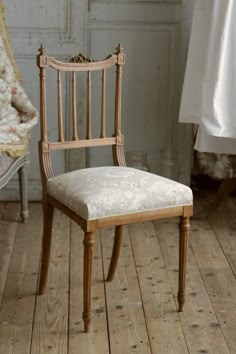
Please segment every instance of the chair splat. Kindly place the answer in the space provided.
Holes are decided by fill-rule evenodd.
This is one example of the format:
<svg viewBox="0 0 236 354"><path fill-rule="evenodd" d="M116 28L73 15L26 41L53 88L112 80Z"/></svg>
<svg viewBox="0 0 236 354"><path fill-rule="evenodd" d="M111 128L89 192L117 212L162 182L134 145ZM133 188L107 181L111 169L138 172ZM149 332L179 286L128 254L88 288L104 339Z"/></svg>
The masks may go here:
<svg viewBox="0 0 236 354"><path fill-rule="evenodd" d="M63 118L62 101L62 91L61 84L62 86L61 79L61 72L59 69L57 72L57 83L58 101L58 142L64 142L64 135L63 122Z"/></svg>
<svg viewBox="0 0 236 354"><path fill-rule="evenodd" d="M76 95L76 73L74 70L72 73L72 119L73 131L73 135L72 139L73 141L77 141L79 140L78 137L77 120L77 112Z"/></svg>
<svg viewBox="0 0 236 354"><path fill-rule="evenodd" d="M92 82L91 75L91 71L88 71L87 74L87 132L86 139L92 139L91 126L91 86Z"/></svg>
<svg viewBox="0 0 236 354"><path fill-rule="evenodd" d="M102 93L101 110L101 132L100 136L101 138L105 138L106 136L106 72L105 68L102 72Z"/></svg>

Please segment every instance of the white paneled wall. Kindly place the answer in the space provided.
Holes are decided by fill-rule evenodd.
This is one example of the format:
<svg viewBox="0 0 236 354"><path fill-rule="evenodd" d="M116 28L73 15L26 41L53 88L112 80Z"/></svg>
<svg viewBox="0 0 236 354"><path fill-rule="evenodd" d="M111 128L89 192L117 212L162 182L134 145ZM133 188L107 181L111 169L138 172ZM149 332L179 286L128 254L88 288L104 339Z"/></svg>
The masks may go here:
<svg viewBox="0 0 236 354"><path fill-rule="evenodd" d="M190 176L191 150L191 133L189 127L178 125L178 111L185 64L192 12L193 0L167 0L157 1L138 0L134 1L112 0L91 0L89 5L86 0L12 0L5 2L6 8L6 18L17 63L22 71L24 82L24 86L32 102L39 108L39 94L38 71L35 62L35 57L42 42L50 54L63 59L79 52L86 52L99 59L108 53L114 50L116 45L120 42L124 45L126 54L126 64L124 68L123 103L123 131L126 136L126 149L129 157L140 152L146 154L148 166L152 172L170 176L189 184ZM85 158L84 152L78 153L73 153L61 156L55 160L55 168L58 172L67 169L74 169L85 165L85 159L90 166L110 162L110 155L104 151L103 158L98 161L97 153L91 150ZM39 136L39 126L32 131L31 152L31 162L29 173L30 199L40 199L40 179L38 162L37 143ZM15 199L18 194L17 179L13 179L1 192L1 199ZM54 132L56 121L52 118L57 113L52 110L50 114L50 129ZM84 113L83 98L80 96L78 104L80 111ZM49 87L49 91L53 91L53 87ZM83 129L83 121L79 128ZM96 131L96 122L93 127ZM65 101L70 98L65 97Z"/></svg>

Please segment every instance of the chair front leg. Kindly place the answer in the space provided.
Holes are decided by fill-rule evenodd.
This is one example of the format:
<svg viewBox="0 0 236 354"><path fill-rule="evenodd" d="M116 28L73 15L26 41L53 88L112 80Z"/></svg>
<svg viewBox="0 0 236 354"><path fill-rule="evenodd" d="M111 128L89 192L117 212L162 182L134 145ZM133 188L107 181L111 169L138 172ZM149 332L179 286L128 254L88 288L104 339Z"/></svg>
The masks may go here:
<svg viewBox="0 0 236 354"><path fill-rule="evenodd" d="M21 203L21 218L23 223L26 223L28 219L29 215L28 206L28 186L27 169L26 165L23 165L19 170L18 172L19 178L20 199Z"/></svg>
<svg viewBox="0 0 236 354"><path fill-rule="evenodd" d="M183 312L183 307L185 300L185 292L186 272L187 250L188 244L188 239L190 226L189 221L189 217L185 217L181 216L180 218L179 229L179 287L178 294L179 312Z"/></svg>
<svg viewBox="0 0 236 354"><path fill-rule="evenodd" d="M85 231L83 245L84 243L84 266L83 287L84 299L83 310L84 332L88 333L91 321L91 291L92 269L93 248L94 244L94 233L92 232L86 232Z"/></svg>
<svg viewBox="0 0 236 354"><path fill-rule="evenodd" d="M115 235L113 247L112 255L111 259L108 273L107 277L107 281L112 281L114 276L118 261L120 253L122 241L123 231L123 225L121 225L115 227Z"/></svg>
<svg viewBox="0 0 236 354"><path fill-rule="evenodd" d="M49 263L50 258L51 240L52 232L53 214L54 208L52 205L44 203L46 204L43 207L43 231L42 252L42 257L41 264L40 279L38 292L38 296L43 294L45 290L48 273Z"/></svg>

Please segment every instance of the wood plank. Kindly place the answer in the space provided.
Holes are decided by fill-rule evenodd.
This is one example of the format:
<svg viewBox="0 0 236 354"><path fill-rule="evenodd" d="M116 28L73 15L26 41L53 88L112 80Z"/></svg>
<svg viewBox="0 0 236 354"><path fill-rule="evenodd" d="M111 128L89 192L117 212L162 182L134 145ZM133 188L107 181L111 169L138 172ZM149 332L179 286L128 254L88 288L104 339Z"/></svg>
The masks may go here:
<svg viewBox="0 0 236 354"><path fill-rule="evenodd" d="M19 223L20 221L20 204L16 202L0 202L0 220L2 221L6 221L15 223Z"/></svg>
<svg viewBox="0 0 236 354"><path fill-rule="evenodd" d="M192 227L194 231L194 237L191 238L191 243L194 255L199 268L217 318L230 351L232 353L236 352L235 322L236 306L236 300L235 296L236 290L236 280L222 249L208 221L204 218L197 220L192 220Z"/></svg>
<svg viewBox="0 0 236 354"><path fill-rule="evenodd" d="M37 297L34 325L32 339L32 344L31 353L38 354L42 353L59 354L66 354L68 345L68 309L69 277L69 248L70 240L69 219L59 211L55 210L55 216L53 226L52 246L47 287L44 295Z"/></svg>
<svg viewBox="0 0 236 354"><path fill-rule="evenodd" d="M144 314L143 311L143 307L132 251L128 229L126 226L124 232L124 236L121 253L114 280L106 283L107 308L108 314L108 321L110 337L110 348L112 354L129 354L134 352L136 353L149 354L151 353ZM105 275L107 275L109 265L111 256L114 236L114 228L108 228L101 231L102 237L102 247Z"/></svg>
<svg viewBox="0 0 236 354"><path fill-rule="evenodd" d="M0 213L1 217L0 222L0 309L4 290L6 282L8 271L9 266L13 248L15 237L16 232L18 225L17 218L18 220L20 208L18 203L10 203L6 204L4 203L0 203ZM11 221L7 219L14 219L17 221Z"/></svg>
<svg viewBox="0 0 236 354"><path fill-rule="evenodd" d="M175 304L169 282L166 269L157 239L153 224L150 221L145 223L130 225L130 231L134 254L142 296L144 309L150 341L152 353L177 353L181 354L188 353L188 351Z"/></svg>
<svg viewBox="0 0 236 354"><path fill-rule="evenodd" d="M4 219L3 218L5 208L7 203L0 201L0 220Z"/></svg>
<svg viewBox="0 0 236 354"><path fill-rule="evenodd" d="M229 351L210 300L204 285L203 281L190 246L188 250L187 273L186 302L184 306L184 312L179 314L181 323L190 353L192 354L203 353L216 353L221 354L229 353ZM177 306L177 300L176 296L178 289L178 250L179 246L178 227L178 219L172 219L167 221L160 221L154 223L158 235L158 239L160 243L161 249L168 272L168 276ZM192 226L191 238L195 238L195 230Z"/></svg>
<svg viewBox="0 0 236 354"><path fill-rule="evenodd" d="M236 191L234 191L234 195L233 193L230 197L234 204L236 205L236 197L235 193Z"/></svg>
<svg viewBox="0 0 236 354"><path fill-rule="evenodd" d="M236 225L236 205L233 198L227 198L223 201L222 201L219 207L214 209L212 212L207 214L207 217L214 232L232 269L236 277L236 239L235 235ZM207 207L205 198L199 200L196 204L196 208L203 210Z"/></svg>
<svg viewBox="0 0 236 354"><path fill-rule="evenodd" d="M35 300L35 295L39 263L41 235L41 227L40 223L41 217L41 205L34 204L30 204L30 212L31 216L29 220L28 224L19 223L17 229L13 251L8 273L0 314L0 353L22 354L26 354L30 352L30 347Z"/></svg>
<svg viewBox="0 0 236 354"><path fill-rule="evenodd" d="M107 327L105 298L104 289L103 268L101 256L101 251L100 236L97 232L95 240L92 277L92 319L90 333L83 333L83 326L82 314L83 308L83 263L83 231L73 222L71 222L71 255L70 278L70 304L69 327L69 354L88 353L94 354L98 353L105 354L109 353L109 347Z"/></svg>

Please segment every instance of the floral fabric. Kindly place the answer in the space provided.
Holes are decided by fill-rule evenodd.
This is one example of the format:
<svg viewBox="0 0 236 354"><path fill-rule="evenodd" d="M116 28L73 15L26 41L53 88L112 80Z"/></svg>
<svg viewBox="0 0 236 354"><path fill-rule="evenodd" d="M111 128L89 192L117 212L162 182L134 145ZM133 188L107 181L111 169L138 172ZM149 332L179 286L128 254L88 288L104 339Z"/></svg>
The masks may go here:
<svg viewBox="0 0 236 354"><path fill-rule="evenodd" d="M24 90L17 80L15 73L8 57L1 37L0 38L0 152L11 150L16 146L16 150L19 144L25 144L30 129L37 123L38 117L38 113L36 109L29 100Z"/></svg>
<svg viewBox="0 0 236 354"><path fill-rule="evenodd" d="M143 171L137 169L126 167L98 167L83 169L63 174L48 181L47 186L48 193L67 206L84 218L88 220L92 220L101 218L134 213L145 211L161 209L177 206L190 205L193 203L192 192L190 188L177 182Z"/></svg>

